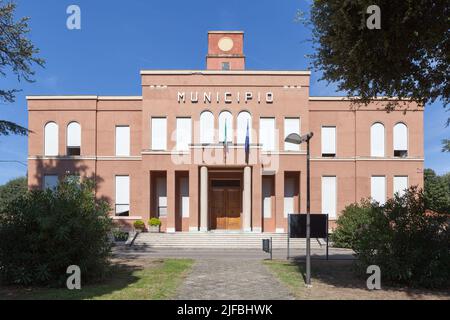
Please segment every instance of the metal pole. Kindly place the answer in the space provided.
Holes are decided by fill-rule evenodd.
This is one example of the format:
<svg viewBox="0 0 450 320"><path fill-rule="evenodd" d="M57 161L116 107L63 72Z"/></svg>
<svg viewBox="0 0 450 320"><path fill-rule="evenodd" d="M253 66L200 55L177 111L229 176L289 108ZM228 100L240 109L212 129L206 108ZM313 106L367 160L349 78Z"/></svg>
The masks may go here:
<svg viewBox="0 0 450 320"><path fill-rule="evenodd" d="M272 256L273 242L272 237L270 237L270 260L272 260Z"/></svg>
<svg viewBox="0 0 450 320"><path fill-rule="evenodd" d="M287 260L289 260L290 256L290 214L288 214L288 224L287 241Z"/></svg>
<svg viewBox="0 0 450 320"><path fill-rule="evenodd" d="M306 285L311 286L311 255L310 240L311 242L310 235L310 149L309 140L310 140L308 137L307 142L307 205L306 228Z"/></svg>

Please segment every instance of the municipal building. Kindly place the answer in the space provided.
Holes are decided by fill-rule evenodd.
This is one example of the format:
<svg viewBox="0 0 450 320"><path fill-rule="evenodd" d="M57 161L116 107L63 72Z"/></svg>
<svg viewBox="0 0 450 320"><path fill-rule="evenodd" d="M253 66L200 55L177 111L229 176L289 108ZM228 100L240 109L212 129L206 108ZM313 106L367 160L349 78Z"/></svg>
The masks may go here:
<svg viewBox="0 0 450 320"><path fill-rule="evenodd" d="M142 90L141 96L28 96L29 125L28 180L30 188L53 188L65 175L96 179L96 197L108 200L111 206L111 216L122 225L129 226L139 218L147 224L149 217L160 217L164 232L204 232L216 230L230 230L246 232L286 232L288 213L306 213L306 146L284 142L289 133L314 133L311 142L311 213L328 213L331 227L346 205L369 197L381 203L412 185L423 186L423 108L407 101L397 110L387 113L384 108L389 101L380 97L367 106L357 107L348 98L336 97L310 96L310 71L283 71L247 70L245 66L244 33L240 31L209 31L205 70L144 70L140 71Z"/></svg>

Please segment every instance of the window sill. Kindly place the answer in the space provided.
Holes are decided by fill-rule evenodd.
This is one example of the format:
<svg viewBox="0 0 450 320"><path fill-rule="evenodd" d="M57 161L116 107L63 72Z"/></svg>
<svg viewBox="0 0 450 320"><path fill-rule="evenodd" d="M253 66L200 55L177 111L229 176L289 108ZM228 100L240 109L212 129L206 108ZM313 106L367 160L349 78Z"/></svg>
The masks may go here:
<svg viewBox="0 0 450 320"><path fill-rule="evenodd" d="M112 219L115 220L141 220L142 218L142 216L113 216Z"/></svg>

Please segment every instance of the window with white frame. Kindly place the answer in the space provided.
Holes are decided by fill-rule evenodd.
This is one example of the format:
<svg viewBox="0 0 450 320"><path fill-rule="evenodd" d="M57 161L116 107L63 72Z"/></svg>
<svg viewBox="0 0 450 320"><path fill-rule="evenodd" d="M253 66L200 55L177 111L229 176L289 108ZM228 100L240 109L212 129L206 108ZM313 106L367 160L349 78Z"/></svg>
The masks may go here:
<svg viewBox="0 0 450 320"><path fill-rule="evenodd" d="M79 123L75 122L72 122L68 124L67 129L67 155L70 156L77 156L81 154L81 127Z"/></svg>
<svg viewBox="0 0 450 320"><path fill-rule="evenodd" d="M125 126L120 125L115 127L115 155L118 156L130 156L130 128L131 127L123 125Z"/></svg>
<svg viewBox="0 0 450 320"><path fill-rule="evenodd" d="M58 176L56 175L44 175L43 187L44 191L46 189L56 189L56 188L58 184Z"/></svg>
<svg viewBox="0 0 450 320"><path fill-rule="evenodd" d="M189 178L187 177L181 177L179 181L180 185L179 189L180 197L180 204L181 214L182 218L188 218L190 214L189 197Z"/></svg>
<svg viewBox="0 0 450 320"><path fill-rule="evenodd" d="M115 216L129 216L130 208L130 177L127 175L115 176Z"/></svg>
<svg viewBox="0 0 450 320"><path fill-rule="evenodd" d="M285 177L284 182L284 217L288 217L288 214L291 214L295 212L295 207L296 181L294 177Z"/></svg>
<svg viewBox="0 0 450 320"><path fill-rule="evenodd" d="M394 127L393 134L394 156L397 157L407 157L408 155L408 131L407 126L403 123L397 123Z"/></svg>
<svg viewBox="0 0 450 320"><path fill-rule="evenodd" d="M260 118L259 137L259 142L262 146L262 151L275 151L275 118Z"/></svg>
<svg viewBox="0 0 450 320"><path fill-rule="evenodd" d="M166 150L167 148L167 119L164 117L152 117L151 122L151 132L152 136L151 141L151 149L154 150Z"/></svg>
<svg viewBox="0 0 450 320"><path fill-rule="evenodd" d="M252 143L252 119L250 113L246 111L243 111L238 114L237 121L237 143L240 144L244 144L245 142L247 131L247 125L248 123L249 135L249 142Z"/></svg>
<svg viewBox="0 0 450 320"><path fill-rule="evenodd" d="M200 114L200 143L205 144L210 144L214 143L214 116L212 112L208 111L205 111Z"/></svg>
<svg viewBox="0 0 450 320"><path fill-rule="evenodd" d="M49 156L57 156L58 154L58 147L59 143L58 136L58 125L54 122L49 122L45 125L44 130L44 155Z"/></svg>
<svg viewBox="0 0 450 320"><path fill-rule="evenodd" d="M321 131L321 151L322 157L335 157L336 155L336 127L334 126L322 126Z"/></svg>
<svg viewBox="0 0 450 320"><path fill-rule="evenodd" d="M219 119L218 117L219 123L219 142L224 142L225 140L225 130L226 132L226 141L231 142L233 141L233 117L230 111L222 111L219 115Z"/></svg>
<svg viewBox="0 0 450 320"><path fill-rule="evenodd" d="M301 135L300 134L300 118L285 118L284 121L284 137L286 138L289 134L294 133ZM290 143L285 141L284 144L284 150L289 151L299 151L300 149L300 145L298 144Z"/></svg>
<svg viewBox="0 0 450 320"><path fill-rule="evenodd" d="M370 134L370 138L371 156L374 157L384 157L385 155L385 129L383 124L378 122L374 123L371 127Z"/></svg>
<svg viewBox="0 0 450 320"><path fill-rule="evenodd" d="M156 193L157 209L158 217L167 216L167 180L165 176L161 176L156 178Z"/></svg>
<svg viewBox="0 0 450 320"><path fill-rule="evenodd" d="M192 133L191 118L183 117L182 119L181 117L176 119L176 150L181 151L187 151L189 150L189 146L192 142Z"/></svg>
<svg viewBox="0 0 450 320"><path fill-rule="evenodd" d="M322 214L328 214L330 219L336 219L337 203L337 180L336 176L322 176L321 201L322 199Z"/></svg>
<svg viewBox="0 0 450 320"><path fill-rule="evenodd" d="M262 181L262 194L263 202L262 200L263 212L263 218L271 218L272 216L272 204L273 184L273 180L271 176L263 176Z"/></svg>
<svg viewBox="0 0 450 320"><path fill-rule="evenodd" d="M372 176L371 179L371 196L372 200L377 202L380 204L384 204L386 201L386 177L384 176Z"/></svg>
<svg viewBox="0 0 450 320"><path fill-rule="evenodd" d="M408 190L408 176L394 176L393 185L393 189L395 195L396 193L400 196L403 196L406 190L407 188Z"/></svg>

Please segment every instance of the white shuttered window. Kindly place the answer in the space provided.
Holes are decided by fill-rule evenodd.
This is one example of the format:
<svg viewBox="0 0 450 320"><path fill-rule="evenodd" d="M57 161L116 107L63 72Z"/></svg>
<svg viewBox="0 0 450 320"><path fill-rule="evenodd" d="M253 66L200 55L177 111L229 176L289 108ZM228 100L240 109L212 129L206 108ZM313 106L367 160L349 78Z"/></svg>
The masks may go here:
<svg viewBox="0 0 450 320"><path fill-rule="evenodd" d="M243 111L238 114L237 121L237 143L240 144L244 144L245 142L247 130L247 124L248 122L249 132L249 142L252 143L252 120L251 116L249 112Z"/></svg>
<svg viewBox="0 0 450 320"><path fill-rule="evenodd" d="M130 127L128 126L116 126L115 131L115 152L116 156L130 156Z"/></svg>
<svg viewBox="0 0 450 320"><path fill-rule="evenodd" d="M321 129L321 140L322 156L335 156L336 152L336 127L332 126L323 126Z"/></svg>
<svg viewBox="0 0 450 320"><path fill-rule="evenodd" d="M295 178L291 177L285 177L284 184L284 217L287 217L289 213L290 214L294 213L295 208L294 204L295 188Z"/></svg>
<svg viewBox="0 0 450 320"><path fill-rule="evenodd" d="M54 122L50 122L45 125L44 132L44 154L47 156L57 156L58 154L58 146L59 142L58 137L58 125Z"/></svg>
<svg viewBox="0 0 450 320"><path fill-rule="evenodd" d="M330 218L336 218L337 204L337 182L335 176L322 176L322 187L321 191L322 199L322 214L328 214Z"/></svg>
<svg viewBox="0 0 450 320"><path fill-rule="evenodd" d="M275 149L275 118L261 118L260 120L259 137L259 143L262 144L262 150L265 151L274 151Z"/></svg>
<svg viewBox="0 0 450 320"><path fill-rule="evenodd" d="M211 112L207 111L205 111L201 113L200 118L200 143L214 143L214 116Z"/></svg>
<svg viewBox="0 0 450 320"><path fill-rule="evenodd" d="M187 151L189 150L189 146L192 142L192 137L191 118L177 118L176 121L176 150L183 151Z"/></svg>
<svg viewBox="0 0 450 320"><path fill-rule="evenodd" d="M152 147L151 145L152 150L166 150L167 148L167 118L162 118L156 117L151 119L151 123L152 133L151 131L152 137L151 139L152 143Z"/></svg>
<svg viewBox="0 0 450 320"><path fill-rule="evenodd" d="M371 154L372 157L384 157L385 155L385 132L384 125L380 123L376 123L371 126L370 136Z"/></svg>
<svg viewBox="0 0 450 320"><path fill-rule="evenodd" d="M408 176L394 176L394 194L397 193L401 196L405 193L405 191L408 187Z"/></svg>
<svg viewBox="0 0 450 320"><path fill-rule="evenodd" d="M286 138L289 134L294 133L296 133L300 135L300 119L298 118L285 118L284 121L284 137ZM300 149L300 145L287 142L284 142L284 149L287 151L299 151Z"/></svg>
<svg viewBox="0 0 450 320"><path fill-rule="evenodd" d="M375 201L381 203L379 204L384 204L386 200L386 180L385 176L372 176L371 179L371 198Z"/></svg>
<svg viewBox="0 0 450 320"><path fill-rule="evenodd" d="M181 177L180 180L180 202L181 214L183 218L188 218L189 216L189 178L187 177Z"/></svg>
<svg viewBox="0 0 450 320"><path fill-rule="evenodd" d="M272 180L268 178L264 178L262 179L262 183L263 211L263 217L266 218L271 218L272 216Z"/></svg>
<svg viewBox="0 0 450 320"><path fill-rule="evenodd" d="M123 176L115 176L115 210L116 215L123 216L128 216L130 208L130 180L129 176Z"/></svg>

